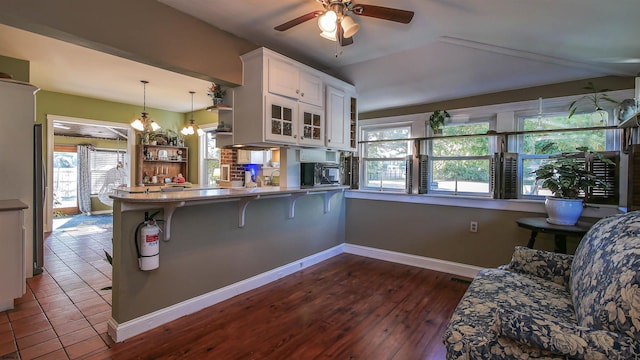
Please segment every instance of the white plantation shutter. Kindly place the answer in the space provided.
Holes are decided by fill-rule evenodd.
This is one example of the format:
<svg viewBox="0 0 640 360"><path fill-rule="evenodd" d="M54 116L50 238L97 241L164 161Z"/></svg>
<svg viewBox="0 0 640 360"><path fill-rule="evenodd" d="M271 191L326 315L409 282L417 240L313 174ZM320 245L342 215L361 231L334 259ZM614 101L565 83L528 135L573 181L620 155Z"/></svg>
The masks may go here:
<svg viewBox="0 0 640 360"><path fill-rule="evenodd" d="M118 163L118 152L110 150L96 150L91 152L90 157L91 181L91 194L93 195L98 194L105 180L105 175L107 171L116 167Z"/></svg>

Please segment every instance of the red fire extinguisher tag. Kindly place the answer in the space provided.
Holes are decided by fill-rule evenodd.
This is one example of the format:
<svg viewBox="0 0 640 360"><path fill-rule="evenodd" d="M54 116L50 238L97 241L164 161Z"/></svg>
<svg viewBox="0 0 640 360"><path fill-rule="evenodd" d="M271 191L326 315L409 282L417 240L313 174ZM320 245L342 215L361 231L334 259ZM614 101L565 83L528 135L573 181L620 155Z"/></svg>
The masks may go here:
<svg viewBox="0 0 640 360"><path fill-rule="evenodd" d="M155 234L151 235L146 235L146 237L145 241L148 243L157 242L159 238L158 234Z"/></svg>

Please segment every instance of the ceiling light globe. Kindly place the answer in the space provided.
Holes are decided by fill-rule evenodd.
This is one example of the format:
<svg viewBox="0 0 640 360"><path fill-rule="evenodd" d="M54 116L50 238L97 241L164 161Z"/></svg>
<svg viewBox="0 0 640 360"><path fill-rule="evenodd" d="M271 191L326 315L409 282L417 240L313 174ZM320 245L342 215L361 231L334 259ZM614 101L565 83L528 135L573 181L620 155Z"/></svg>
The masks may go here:
<svg viewBox="0 0 640 360"><path fill-rule="evenodd" d="M336 36L336 32L335 30L331 32L321 32L320 35L322 37L329 40L333 41L337 41Z"/></svg>
<svg viewBox="0 0 640 360"><path fill-rule="evenodd" d="M352 18L346 15L342 18L341 24L344 31L343 34L344 38L349 38L356 34L360 27L360 25L355 22Z"/></svg>
<svg viewBox="0 0 640 360"><path fill-rule="evenodd" d="M182 134L184 135L188 135L188 131L187 127L184 127L181 131Z"/></svg>
<svg viewBox="0 0 640 360"><path fill-rule="evenodd" d="M151 120L151 128L153 131L157 131L157 130L161 129L160 125L158 125L155 121Z"/></svg>
<svg viewBox="0 0 640 360"><path fill-rule="evenodd" d="M318 18L318 24L320 29L324 32L331 32L335 31L336 27L336 24L337 16L335 12L331 10L329 10Z"/></svg>
<svg viewBox="0 0 640 360"><path fill-rule="evenodd" d="M144 131L144 126L143 122L139 119L136 119L131 123L131 127L135 129L136 130L140 131Z"/></svg>
<svg viewBox="0 0 640 360"><path fill-rule="evenodd" d="M198 136L200 136L204 135L204 131L202 129L198 128L197 132Z"/></svg>

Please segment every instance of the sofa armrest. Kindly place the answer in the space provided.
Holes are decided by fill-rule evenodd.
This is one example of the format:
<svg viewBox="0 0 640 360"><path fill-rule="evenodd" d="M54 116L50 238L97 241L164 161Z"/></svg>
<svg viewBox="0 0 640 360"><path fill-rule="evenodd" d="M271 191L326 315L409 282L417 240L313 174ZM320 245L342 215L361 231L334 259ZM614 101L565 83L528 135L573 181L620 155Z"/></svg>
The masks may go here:
<svg viewBox="0 0 640 360"><path fill-rule="evenodd" d="M558 321L539 314L527 314L511 310L498 309L493 329L499 336L506 337L518 342L534 347L539 348L561 355L578 359L640 359L640 344L624 334L603 330L596 330Z"/></svg>
<svg viewBox="0 0 640 360"><path fill-rule="evenodd" d="M510 264L501 266L500 269L506 270L519 273L533 275L549 281L568 287L570 278L573 255L562 254L540 250L536 250L525 247L518 246L514 250Z"/></svg>

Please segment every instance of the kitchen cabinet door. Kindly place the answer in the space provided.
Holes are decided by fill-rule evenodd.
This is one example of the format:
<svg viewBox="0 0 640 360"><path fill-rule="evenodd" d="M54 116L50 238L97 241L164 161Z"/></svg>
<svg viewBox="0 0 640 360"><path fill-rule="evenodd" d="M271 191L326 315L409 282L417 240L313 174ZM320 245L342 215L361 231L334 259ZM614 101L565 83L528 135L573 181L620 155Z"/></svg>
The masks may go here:
<svg viewBox="0 0 640 360"><path fill-rule="evenodd" d="M283 143L289 143L293 144L297 143L298 133L297 125L298 117L297 110L298 112L297 101L280 96L270 94L265 97L265 117L264 122L265 140Z"/></svg>
<svg viewBox="0 0 640 360"><path fill-rule="evenodd" d="M280 95L295 99L298 99L300 91L298 83L299 83L298 74L298 68L292 63L272 58L268 58L268 91L271 93Z"/></svg>
<svg viewBox="0 0 640 360"><path fill-rule="evenodd" d="M322 107L324 102L323 83L322 79L318 76L302 71L301 70L298 76L299 80L299 100L305 103L310 104L317 106Z"/></svg>
<svg viewBox="0 0 640 360"><path fill-rule="evenodd" d="M332 87L327 87L327 102L326 107L327 121L327 132L326 147L333 149L350 149L349 132L349 121L350 99L343 90Z"/></svg>
<svg viewBox="0 0 640 360"><path fill-rule="evenodd" d="M324 131L325 127L324 120L324 113L321 107L299 103L299 127L300 131L299 138L299 144L303 145L324 146Z"/></svg>

